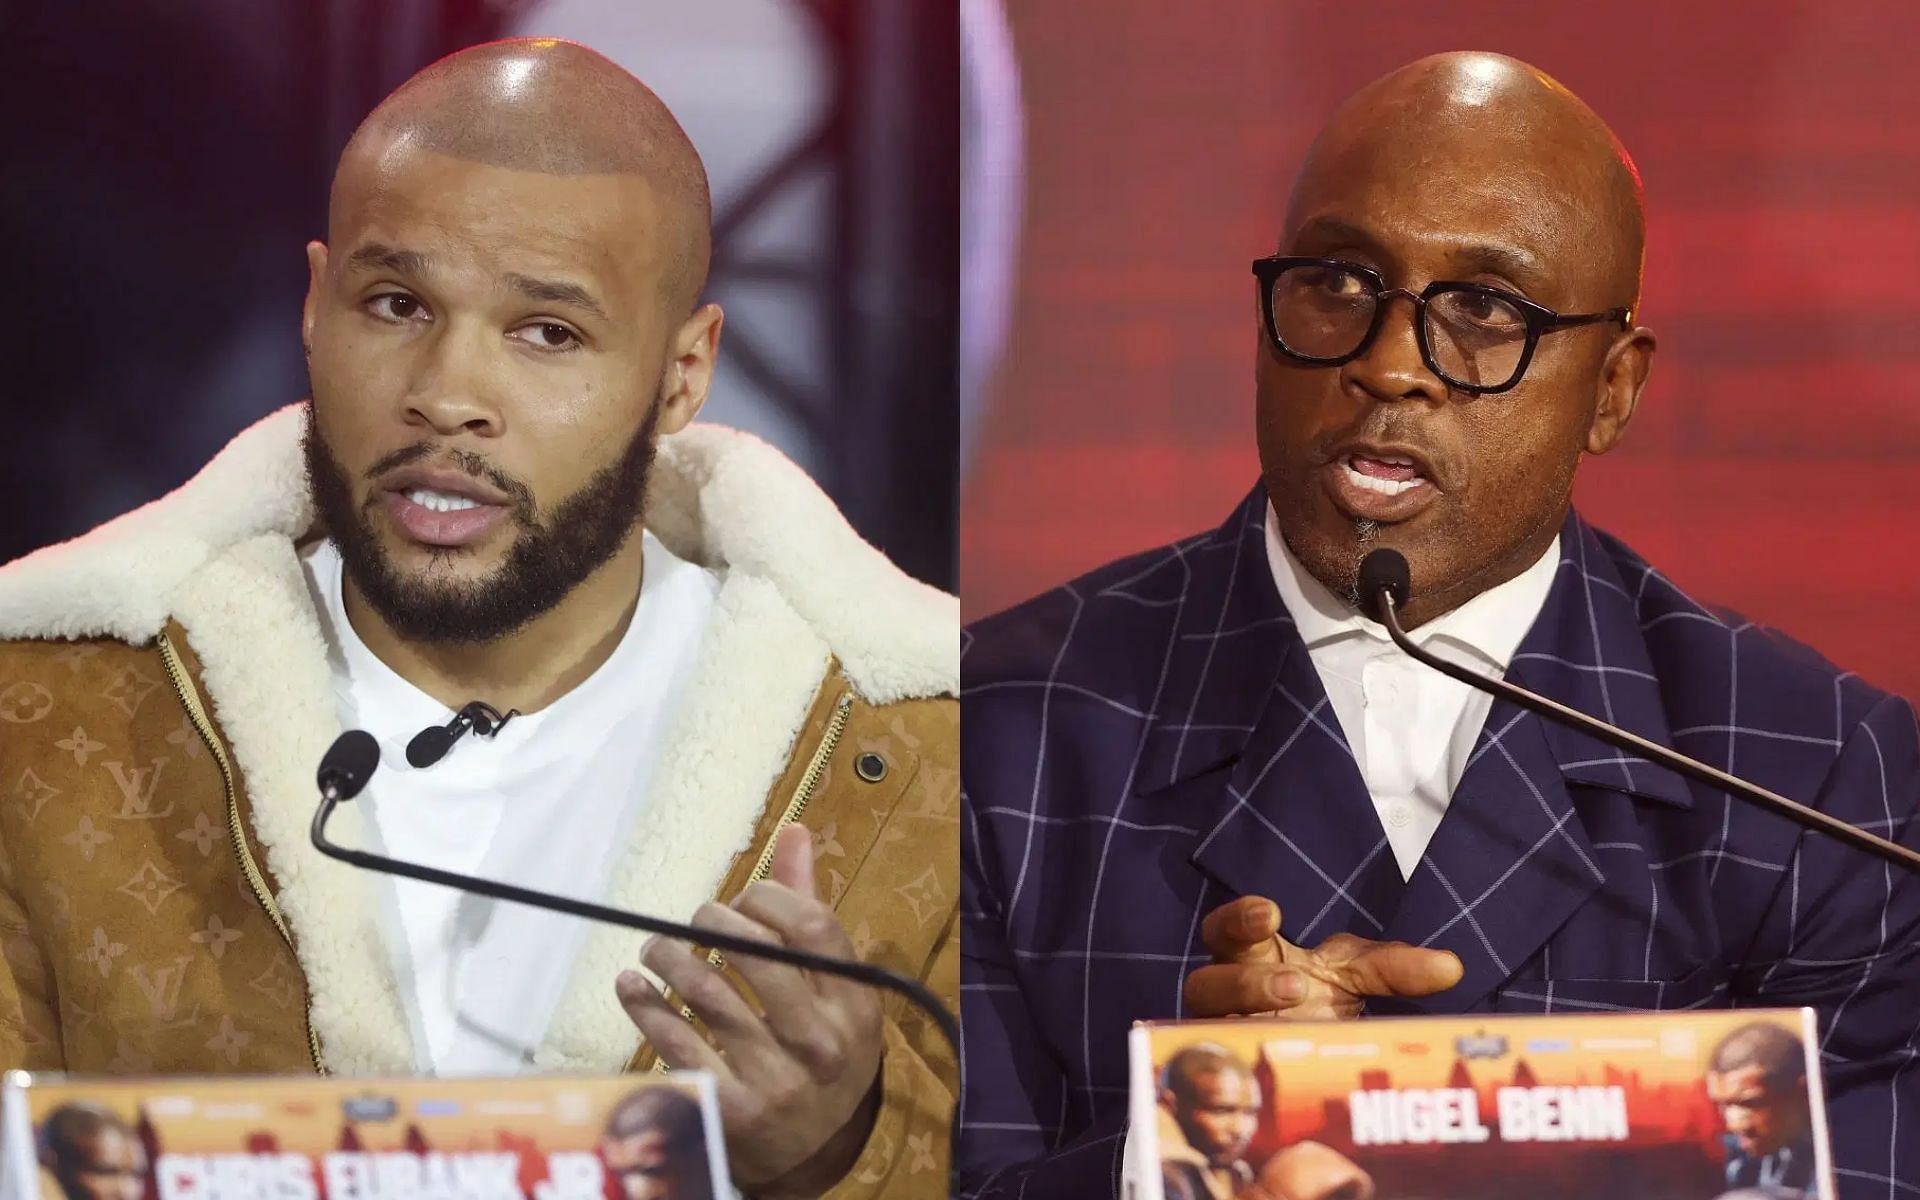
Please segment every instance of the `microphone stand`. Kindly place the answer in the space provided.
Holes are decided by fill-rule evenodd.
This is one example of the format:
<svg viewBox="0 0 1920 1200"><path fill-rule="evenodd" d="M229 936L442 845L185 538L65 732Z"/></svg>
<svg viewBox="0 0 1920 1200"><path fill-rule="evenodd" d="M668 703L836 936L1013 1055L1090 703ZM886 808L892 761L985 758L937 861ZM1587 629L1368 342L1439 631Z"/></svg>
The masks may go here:
<svg viewBox="0 0 1920 1200"><path fill-rule="evenodd" d="M1647 759L1695 781L1742 797L1807 828L1818 830L1909 871L1920 872L1920 853L1713 767L1500 678L1485 675L1435 656L1412 641L1398 620L1395 588L1382 585L1376 593L1377 613L1393 641L1410 657L1455 679L1550 720L1574 728L1606 744Z"/></svg>
<svg viewBox="0 0 1920 1200"><path fill-rule="evenodd" d="M337 806L359 788L353 786L346 795L322 774L321 801L311 824L311 842L324 855L365 869L439 885L500 900L537 907L688 942L726 953L767 959L806 970L830 974L904 996L929 1015L952 1052L957 1069L960 1062L959 1020L940 998L919 981L872 964L797 950L789 947L684 924L392 858L339 845L326 837L325 828ZM958 1181L960 1098L955 1094L950 1125L950 1167L954 1181Z"/></svg>

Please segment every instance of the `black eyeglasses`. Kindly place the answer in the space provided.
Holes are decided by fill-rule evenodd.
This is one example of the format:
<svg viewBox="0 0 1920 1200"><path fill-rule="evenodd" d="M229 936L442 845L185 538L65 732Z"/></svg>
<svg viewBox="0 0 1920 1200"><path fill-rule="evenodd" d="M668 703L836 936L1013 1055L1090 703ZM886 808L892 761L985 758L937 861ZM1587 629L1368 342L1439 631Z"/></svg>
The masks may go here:
<svg viewBox="0 0 1920 1200"><path fill-rule="evenodd" d="M1541 334L1558 329L1614 321L1630 327L1631 308L1621 307L1593 313L1564 315L1497 287L1461 282L1433 281L1419 294L1400 288L1388 289L1379 273L1357 264L1312 257L1274 256L1253 260L1252 271L1261 284L1262 313L1268 335L1277 351L1303 363L1331 366L1349 362L1367 351L1384 322L1388 299L1403 295L1415 304L1417 341L1425 364L1450 386L1475 395L1503 392L1515 386L1525 374Z"/></svg>

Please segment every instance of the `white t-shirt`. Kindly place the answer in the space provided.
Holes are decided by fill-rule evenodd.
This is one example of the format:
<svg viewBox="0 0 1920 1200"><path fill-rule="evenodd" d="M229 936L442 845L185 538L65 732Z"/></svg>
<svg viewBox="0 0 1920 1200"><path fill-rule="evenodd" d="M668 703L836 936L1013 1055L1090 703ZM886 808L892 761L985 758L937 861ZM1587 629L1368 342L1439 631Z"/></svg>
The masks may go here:
<svg viewBox="0 0 1920 1200"><path fill-rule="evenodd" d="M1384 626L1362 616L1307 573L1280 536L1271 505L1266 518L1267 554L1276 585L1299 631L1356 760L1403 878L1410 878L1443 817L1491 709L1492 697L1412 659L1391 642ZM1437 656L1494 677L1502 677L1545 603L1560 562L1557 536L1540 558L1520 574L1410 632L1414 642Z"/></svg>
<svg viewBox="0 0 1920 1200"><path fill-rule="evenodd" d="M357 802L366 809L373 848L389 856L587 900L604 900L613 861L646 802L649 783L712 610L719 583L711 572L677 558L649 533L644 535L643 586L631 622L610 657L586 680L539 712L515 716L491 738L467 734L436 764L417 770L406 762L405 745L424 728L447 723L454 714L378 660L353 630L342 603L342 562L333 544L322 541L303 557L326 639L342 727L368 730L382 746L381 766ZM510 1073L525 1069L545 1034L590 923L563 914L487 899L431 884L381 875L373 877L401 991L408 1008L419 1069L439 1074Z"/></svg>

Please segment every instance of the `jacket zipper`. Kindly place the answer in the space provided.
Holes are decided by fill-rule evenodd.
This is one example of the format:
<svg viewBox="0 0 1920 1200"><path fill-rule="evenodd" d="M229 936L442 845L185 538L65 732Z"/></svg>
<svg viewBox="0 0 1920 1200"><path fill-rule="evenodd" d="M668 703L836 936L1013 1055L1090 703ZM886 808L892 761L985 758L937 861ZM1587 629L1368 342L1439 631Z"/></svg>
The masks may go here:
<svg viewBox="0 0 1920 1200"><path fill-rule="evenodd" d="M289 928L248 848L241 823L233 768L214 730L205 708L187 673L177 649L164 631L159 635L158 644L166 674L187 711L191 723L213 757L222 777L225 794L229 839L237 861L255 897L264 909L290 951L297 954ZM323 1075L328 1073L322 1064L318 1036L312 1025L310 1003L304 1010L309 1053L316 1073Z"/></svg>
<svg viewBox="0 0 1920 1200"><path fill-rule="evenodd" d="M835 711L799 785L765 845L747 882L751 884L765 879L770 873L776 842L781 831L801 817L810 803L824 776L827 764L835 750L850 718L853 701L852 692L842 693L836 702Z"/></svg>
<svg viewBox="0 0 1920 1200"><path fill-rule="evenodd" d="M747 885L764 880L770 873L777 840L782 831L801 817L817 791L824 776L827 765L839 742L850 719L854 694L846 691L838 697L833 715L809 762L803 777L766 842L747 881ZM709 962L716 967L725 965L721 951L715 950L708 955ZM691 1018L691 1011L683 1007L683 1013Z"/></svg>

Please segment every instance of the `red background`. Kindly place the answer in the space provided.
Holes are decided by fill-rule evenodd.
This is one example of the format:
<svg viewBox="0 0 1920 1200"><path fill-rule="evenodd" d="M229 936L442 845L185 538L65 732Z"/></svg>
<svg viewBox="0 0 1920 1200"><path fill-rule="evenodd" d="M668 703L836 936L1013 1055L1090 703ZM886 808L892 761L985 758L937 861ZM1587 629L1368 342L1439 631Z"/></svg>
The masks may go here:
<svg viewBox="0 0 1920 1200"><path fill-rule="evenodd" d="M1642 168L1651 210L1644 319L1662 339L1651 383L1625 447L1584 465L1576 498L1586 516L1624 538L1695 595L1780 627L1883 686L1920 696L1919 542L1904 485L1920 456L1920 111L1911 48L1920 44L1920 7L1898 0L1737 3L1295 3L1278 0L1020 0L1009 5L1027 109L1027 196L1015 329L964 502L962 564L966 616L979 617L1107 560L1217 524L1258 476L1251 422L1254 339L1247 260L1271 249L1289 176L1312 134L1341 98L1368 80L1428 52L1472 48L1516 54L1561 79L1612 124Z"/></svg>

